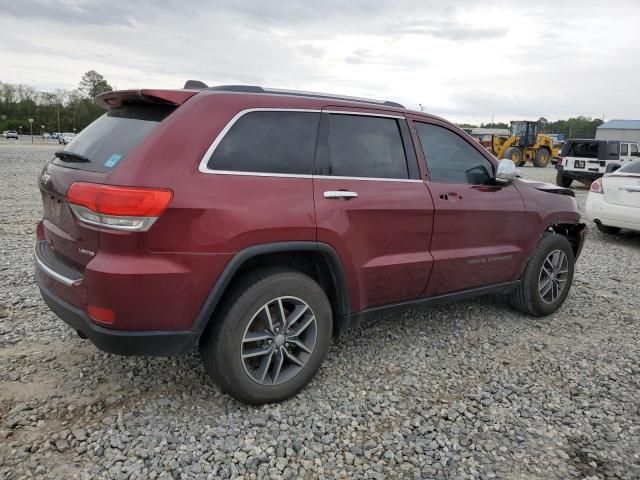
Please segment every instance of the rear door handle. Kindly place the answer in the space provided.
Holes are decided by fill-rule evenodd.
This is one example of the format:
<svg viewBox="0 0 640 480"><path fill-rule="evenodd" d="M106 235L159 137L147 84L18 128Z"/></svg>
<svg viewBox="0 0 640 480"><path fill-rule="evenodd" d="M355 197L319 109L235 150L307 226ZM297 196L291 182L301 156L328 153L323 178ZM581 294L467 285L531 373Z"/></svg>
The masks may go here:
<svg viewBox="0 0 640 480"><path fill-rule="evenodd" d="M449 193L444 193L439 195L439 198L443 200L462 200L462 196L455 192L447 192Z"/></svg>
<svg viewBox="0 0 640 480"><path fill-rule="evenodd" d="M351 191L339 190L337 191L325 191L324 193L324 197L328 199L349 199L358 197L358 193Z"/></svg>

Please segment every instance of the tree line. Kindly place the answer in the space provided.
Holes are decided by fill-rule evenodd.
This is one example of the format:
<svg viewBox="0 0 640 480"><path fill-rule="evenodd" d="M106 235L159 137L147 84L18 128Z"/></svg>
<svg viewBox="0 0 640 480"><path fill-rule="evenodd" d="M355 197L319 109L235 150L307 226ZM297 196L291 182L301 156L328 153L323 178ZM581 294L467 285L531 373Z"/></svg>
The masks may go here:
<svg viewBox="0 0 640 480"><path fill-rule="evenodd" d="M57 89L51 92L39 91L27 85L0 82L0 131L11 130L20 131L21 126L23 134L29 134L30 130L29 118L33 119L33 131L35 135L44 132L68 132L79 131L103 114L104 110L94 104L94 97L99 94L113 89L104 77L96 71L92 70L87 72L82 76L77 89L71 90Z"/></svg>
<svg viewBox="0 0 640 480"><path fill-rule="evenodd" d="M96 71L90 70L82 76L77 89L71 90L57 89L51 92L39 91L30 86L0 82L0 132L6 130L19 130L22 126L22 133L29 133L29 118L34 118L33 127L34 134L57 131L63 132L80 131L105 112L94 103L94 96L113 89L106 79ZM595 138L596 128L604 122L600 119L583 116L549 122L543 116L539 120L542 133L562 133L568 138ZM480 123L481 128L499 128L508 129L509 125L501 122L493 123ZM464 128L476 128L478 125L460 124Z"/></svg>

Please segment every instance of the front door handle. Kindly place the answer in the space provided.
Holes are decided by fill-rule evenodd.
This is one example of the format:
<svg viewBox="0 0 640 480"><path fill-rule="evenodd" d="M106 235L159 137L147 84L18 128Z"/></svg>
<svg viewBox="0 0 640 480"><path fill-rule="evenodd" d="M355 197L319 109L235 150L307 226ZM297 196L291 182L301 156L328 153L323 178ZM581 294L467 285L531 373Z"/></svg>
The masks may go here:
<svg viewBox="0 0 640 480"><path fill-rule="evenodd" d="M324 197L328 199L349 199L358 197L358 194L356 192L343 190L336 191L324 191Z"/></svg>

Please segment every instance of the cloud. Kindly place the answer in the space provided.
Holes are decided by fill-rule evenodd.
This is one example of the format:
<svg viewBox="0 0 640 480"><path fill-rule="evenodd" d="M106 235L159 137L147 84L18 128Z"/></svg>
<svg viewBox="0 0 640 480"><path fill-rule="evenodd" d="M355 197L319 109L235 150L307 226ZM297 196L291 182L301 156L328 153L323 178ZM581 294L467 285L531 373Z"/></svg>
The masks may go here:
<svg viewBox="0 0 640 480"><path fill-rule="evenodd" d="M391 26L390 29L397 35L429 35L437 38L454 41L464 41L494 39L503 37L507 35L508 28L504 27L490 27L476 26L452 20L434 21L428 18L424 18L419 20L413 20Z"/></svg>
<svg viewBox="0 0 640 480"><path fill-rule="evenodd" d="M625 0L604 4L595 0L538 0L534 2L500 0L443 2L439 0L326 0L322 2L235 0L136 0L93 1L89 0L25 0L6 3L0 11L0 81L28 84L40 89L75 88L86 70L96 69L118 88L179 87L190 77L209 84L242 83L396 100L416 109L422 102L431 112L455 119L487 121L493 113L496 120L542 115L551 119L572 114L638 117L640 98L635 94L640 65L632 59L640 57L639 3Z"/></svg>

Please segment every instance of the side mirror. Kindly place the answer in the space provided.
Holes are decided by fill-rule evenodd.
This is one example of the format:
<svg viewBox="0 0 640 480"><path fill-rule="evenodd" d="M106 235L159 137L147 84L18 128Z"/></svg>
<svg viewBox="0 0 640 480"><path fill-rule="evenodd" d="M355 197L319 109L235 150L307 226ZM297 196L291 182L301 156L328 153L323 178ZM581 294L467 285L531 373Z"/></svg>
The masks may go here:
<svg viewBox="0 0 640 480"><path fill-rule="evenodd" d="M516 165L512 160L508 159L503 159L499 161L495 177L495 183L502 185L507 185L513 182L516 177Z"/></svg>

